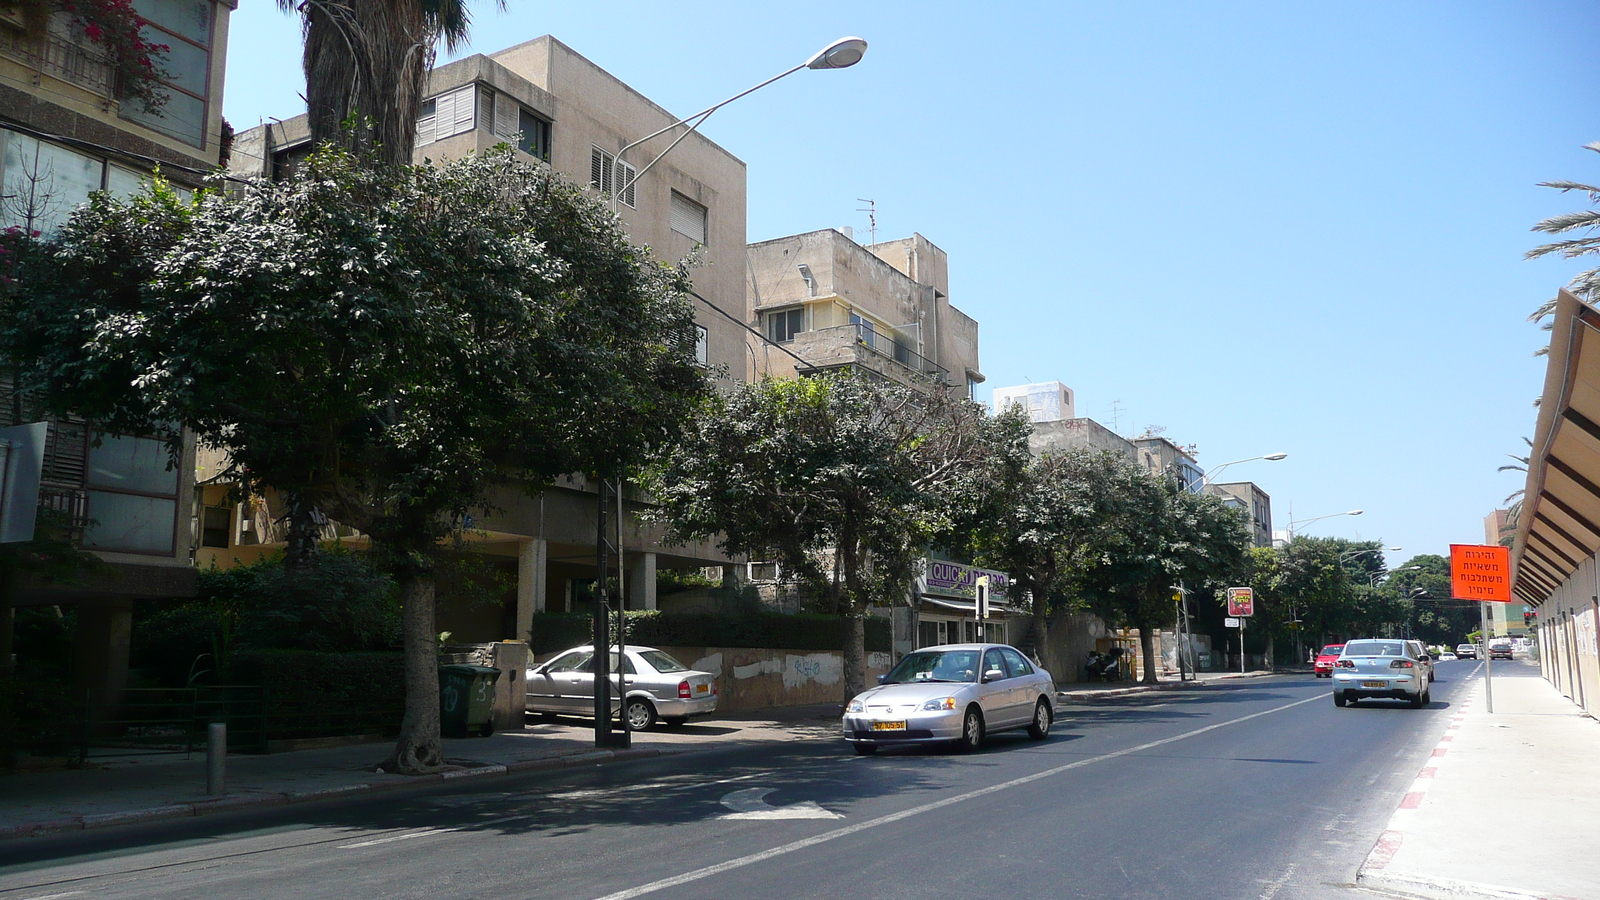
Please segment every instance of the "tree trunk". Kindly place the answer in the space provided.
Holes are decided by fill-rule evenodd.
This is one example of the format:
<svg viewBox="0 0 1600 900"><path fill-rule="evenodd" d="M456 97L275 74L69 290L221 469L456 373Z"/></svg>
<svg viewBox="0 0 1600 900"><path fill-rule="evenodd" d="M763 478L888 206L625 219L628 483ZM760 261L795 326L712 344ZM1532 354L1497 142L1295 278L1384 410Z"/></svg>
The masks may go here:
<svg viewBox="0 0 1600 900"><path fill-rule="evenodd" d="M1274 656L1275 650L1275 640L1273 635L1270 631L1267 638L1265 658L1265 669L1270 672L1275 670L1275 660Z"/></svg>
<svg viewBox="0 0 1600 900"><path fill-rule="evenodd" d="M317 552L320 534L320 529L316 521L316 507L307 501L303 494L290 492L285 495L287 532L284 562L285 569L291 572L297 571Z"/></svg>
<svg viewBox="0 0 1600 900"><path fill-rule="evenodd" d="M406 698L405 710L395 751L383 768L406 774L425 774L437 770L443 763L440 729L440 706L437 639L435 616L435 583L433 574L405 565L396 578L403 604L404 665Z"/></svg>
<svg viewBox="0 0 1600 900"><path fill-rule="evenodd" d="M308 121L313 143L337 143L356 153L373 152L387 165L410 165L423 89L434 59L435 34L428 29L421 3L386 0L345 0L339 3L310 3L305 6L306 23L303 62L307 85Z"/></svg>
<svg viewBox="0 0 1600 900"><path fill-rule="evenodd" d="M843 654L844 695L840 703L847 705L851 699L865 690L866 661L864 644L865 620L865 612L852 609L847 616L847 634Z"/></svg>
<svg viewBox="0 0 1600 900"><path fill-rule="evenodd" d="M1065 672L1059 665L1054 645L1051 640L1049 621L1045 602L1036 597L1033 602L1033 640L1036 658L1043 669L1051 673L1053 677L1059 678Z"/></svg>
<svg viewBox="0 0 1600 900"><path fill-rule="evenodd" d="M1142 623L1139 627L1142 658L1144 673L1140 683L1149 684L1155 684L1159 682L1159 671L1157 667L1157 638L1156 629L1147 623Z"/></svg>

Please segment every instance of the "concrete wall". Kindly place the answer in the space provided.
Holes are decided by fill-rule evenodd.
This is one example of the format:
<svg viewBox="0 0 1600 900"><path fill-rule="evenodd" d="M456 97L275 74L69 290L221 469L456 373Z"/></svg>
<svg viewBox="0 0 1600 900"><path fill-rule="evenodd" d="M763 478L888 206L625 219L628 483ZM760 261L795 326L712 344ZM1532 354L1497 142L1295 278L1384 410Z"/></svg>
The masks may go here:
<svg viewBox="0 0 1600 900"><path fill-rule="evenodd" d="M1136 463L1138 458L1137 450L1132 443L1089 418L1074 418L1035 423L1029 439L1030 450L1036 457L1048 453L1057 454L1075 450L1109 451L1122 457L1131 463Z"/></svg>
<svg viewBox="0 0 1600 900"><path fill-rule="evenodd" d="M1595 557L1584 558L1578 569L1538 607L1538 626L1535 638L1539 646L1539 660L1542 673L1558 690L1592 715L1600 711L1600 627L1600 600L1595 599L1600 590Z"/></svg>

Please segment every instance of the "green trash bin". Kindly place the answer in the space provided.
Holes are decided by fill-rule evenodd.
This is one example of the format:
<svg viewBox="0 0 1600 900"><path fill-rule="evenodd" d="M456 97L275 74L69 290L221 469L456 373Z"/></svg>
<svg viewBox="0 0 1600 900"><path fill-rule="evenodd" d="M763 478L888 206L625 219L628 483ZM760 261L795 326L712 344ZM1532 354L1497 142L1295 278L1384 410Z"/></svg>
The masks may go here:
<svg viewBox="0 0 1600 900"><path fill-rule="evenodd" d="M501 673L497 668L467 664L453 664L439 667L440 695L441 735L448 738L463 738L475 734L488 737L493 731L492 711L495 698L495 684Z"/></svg>

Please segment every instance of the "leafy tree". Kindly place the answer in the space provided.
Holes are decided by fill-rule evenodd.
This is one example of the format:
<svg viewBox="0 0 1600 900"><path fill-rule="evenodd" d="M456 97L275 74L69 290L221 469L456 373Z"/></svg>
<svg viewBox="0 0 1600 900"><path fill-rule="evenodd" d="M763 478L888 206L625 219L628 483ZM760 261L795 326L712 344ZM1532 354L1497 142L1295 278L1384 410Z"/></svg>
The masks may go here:
<svg viewBox="0 0 1600 900"><path fill-rule="evenodd" d="M849 620L844 651L846 701L865 687L864 620L869 608L904 601L930 540L950 526L954 498L974 496L981 465L1006 425L989 418L979 406L936 388L925 392L875 383L848 374L791 380L766 379L741 386L699 414L685 439L668 454L652 481L664 518L681 538L715 537L725 553L775 559L829 610Z"/></svg>
<svg viewBox="0 0 1600 900"><path fill-rule="evenodd" d="M362 156L399 167L411 162L423 92L440 42L452 53L468 38L470 18L465 0L278 0L279 9L301 15L304 35L303 66L306 78L309 127L314 144L335 143Z"/></svg>
<svg viewBox="0 0 1600 900"><path fill-rule="evenodd" d="M1181 582L1189 590L1201 593L1223 587L1241 568L1249 538L1244 518L1216 497L1188 492L1172 480L1127 465L1118 468L1112 489L1119 506L1115 520L1088 576L1093 608L1109 622L1139 628L1146 684L1158 681L1156 631L1173 616L1172 589Z"/></svg>
<svg viewBox="0 0 1600 900"><path fill-rule="evenodd" d="M1002 447L992 463L997 471L984 484L989 502L967 502L958 521L953 545L969 551L976 563L1009 573L1014 600L1027 596L1033 620L1035 646L1045 669L1057 674L1066 670L1050 631L1051 616L1058 612L1084 608L1085 577L1098 561L1109 530L1115 526L1120 500L1115 489L1125 461L1107 452L1076 451L1036 458L1027 455L1024 430L1020 430L1022 459Z"/></svg>
<svg viewBox="0 0 1600 900"><path fill-rule="evenodd" d="M1430 644L1454 645L1465 641L1468 632L1479 623L1474 603L1452 600L1449 560L1443 556L1435 554L1418 554L1399 566L1388 583L1400 596L1407 598L1411 604L1407 626L1411 635Z"/></svg>
<svg viewBox="0 0 1600 900"><path fill-rule="evenodd" d="M611 478L636 468L656 447L669 442L708 387L693 361L684 271L659 265L629 243L603 205L542 167L522 165L505 150L435 168L375 166L325 146L287 183L252 183L237 200L206 193L191 207L160 186L126 204L100 194L51 245L53 268L13 297L0 319L0 342L57 408L76 410L112 431L136 432L175 422L228 453L241 479L300 495L370 537L377 559L394 575L403 607L407 707L393 763L406 772L440 765L434 614L434 567L440 542L460 535L466 516L489 509L491 493L504 486L536 491L558 474L580 470Z"/></svg>

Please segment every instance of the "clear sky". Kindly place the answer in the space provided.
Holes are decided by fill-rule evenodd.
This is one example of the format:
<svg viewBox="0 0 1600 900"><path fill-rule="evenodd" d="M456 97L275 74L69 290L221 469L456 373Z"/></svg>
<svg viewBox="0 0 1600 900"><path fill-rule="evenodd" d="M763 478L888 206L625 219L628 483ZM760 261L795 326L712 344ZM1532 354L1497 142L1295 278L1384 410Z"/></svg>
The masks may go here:
<svg viewBox="0 0 1600 900"><path fill-rule="evenodd" d="M1483 540L1481 519L1522 483L1522 474L1495 472L1533 431L1546 335L1524 317L1583 266L1564 260L1523 261L1534 221L1587 203L1534 185L1555 178L1600 183L1600 156L1581 147L1600 138L1600 8L1589 2L1178 2L1078 3L816 2L797 4L615 2L601 5L510 1L509 13L479 2L470 52L490 52L549 32L668 109L688 115L800 62L834 38L854 33L871 43L865 60L850 70L798 73L717 113L703 131L748 164L750 241L848 224L866 241L865 197L876 201L880 240L919 232L949 252L952 302L980 322L984 388L1058 379L1075 389L1079 412L1129 435L1156 424L1176 443L1197 445L1202 466L1284 450L1289 459L1232 466L1224 479L1254 480L1272 495L1276 524L1361 507L1364 515L1318 521L1305 531L1403 545L1390 561ZM298 24L266 0L245 0L232 18L225 113L237 129L303 112Z"/></svg>

